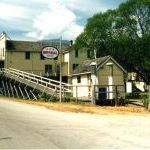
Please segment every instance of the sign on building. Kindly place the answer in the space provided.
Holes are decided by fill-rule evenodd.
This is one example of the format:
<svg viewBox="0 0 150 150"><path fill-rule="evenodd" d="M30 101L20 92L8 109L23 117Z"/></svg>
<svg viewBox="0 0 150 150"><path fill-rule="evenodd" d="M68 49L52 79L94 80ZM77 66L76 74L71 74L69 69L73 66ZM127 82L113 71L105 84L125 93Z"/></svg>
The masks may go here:
<svg viewBox="0 0 150 150"><path fill-rule="evenodd" d="M53 59L58 57L59 53L57 48L49 46L45 46L47 47L43 47L42 50L42 55L47 58Z"/></svg>

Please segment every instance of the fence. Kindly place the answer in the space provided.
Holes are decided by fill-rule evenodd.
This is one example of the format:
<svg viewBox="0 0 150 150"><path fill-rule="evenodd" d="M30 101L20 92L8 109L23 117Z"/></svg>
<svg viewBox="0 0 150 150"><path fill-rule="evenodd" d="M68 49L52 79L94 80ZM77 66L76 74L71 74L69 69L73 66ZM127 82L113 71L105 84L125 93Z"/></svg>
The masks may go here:
<svg viewBox="0 0 150 150"><path fill-rule="evenodd" d="M108 102L113 103L115 102L115 105L119 105L117 104L122 103L124 102L122 101L126 99L125 86L123 85L74 85L76 86L72 86L73 96L76 100L76 101L80 100L85 101L90 101L94 104L99 103L104 103Z"/></svg>

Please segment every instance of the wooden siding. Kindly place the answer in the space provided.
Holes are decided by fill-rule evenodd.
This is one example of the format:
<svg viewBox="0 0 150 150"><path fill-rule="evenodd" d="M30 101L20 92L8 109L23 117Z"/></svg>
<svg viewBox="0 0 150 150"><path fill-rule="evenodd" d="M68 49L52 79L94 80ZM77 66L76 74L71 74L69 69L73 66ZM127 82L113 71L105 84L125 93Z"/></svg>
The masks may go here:
<svg viewBox="0 0 150 150"><path fill-rule="evenodd" d="M115 64L113 64L113 84L116 85L124 85L124 74L122 70ZM105 65L97 72L98 80L100 85L108 85L108 77L110 74L109 66ZM107 62L110 63L114 63L111 61Z"/></svg>
<svg viewBox="0 0 150 150"><path fill-rule="evenodd" d="M39 53L37 52L30 52L30 58L29 60L25 59L25 52L13 52L7 51L7 67L10 68L14 68L20 70L26 71L28 72L32 72L36 74L40 74L45 75L45 65L49 65L48 64L52 65L52 74L49 75L56 75L57 70L57 66L59 66L60 62L59 63L59 58L58 60L50 59L44 59L42 60L40 56L40 51ZM61 75L66 75L68 71L66 68L66 64L62 66L63 74ZM64 70L63 68L64 66Z"/></svg>
<svg viewBox="0 0 150 150"><path fill-rule="evenodd" d="M70 76L73 72L72 65L75 64L79 64L79 65L85 60L90 59L88 58L87 57L87 50L83 49L79 50L78 51L78 57L75 57L75 50L70 51L70 53L69 58L70 56L69 61L70 59L69 66L69 74Z"/></svg>

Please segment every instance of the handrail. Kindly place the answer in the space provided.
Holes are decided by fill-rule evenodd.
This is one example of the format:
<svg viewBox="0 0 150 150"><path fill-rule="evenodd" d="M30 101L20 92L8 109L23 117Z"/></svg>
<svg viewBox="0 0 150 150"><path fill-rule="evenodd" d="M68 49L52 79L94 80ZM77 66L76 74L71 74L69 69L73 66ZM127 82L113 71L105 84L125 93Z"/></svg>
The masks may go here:
<svg viewBox="0 0 150 150"><path fill-rule="evenodd" d="M50 82L51 82L51 81L59 84L61 82L51 79L49 79L45 77L40 76L35 74L22 71L12 68L9 68L9 70L13 70L13 71L25 74L31 76L38 78L40 78L42 81L42 79L47 81ZM72 85L62 82L62 85L69 86L70 86Z"/></svg>
<svg viewBox="0 0 150 150"><path fill-rule="evenodd" d="M29 82L30 82L41 85L42 86L54 91L54 90L58 89L56 90L60 90L59 81L57 81L50 79L44 77L29 73L15 69L11 68L8 69L4 68L1 70L5 73L16 77L19 78L26 80ZM71 85L64 83L62 83L62 88L64 92L71 92L71 90L69 89L71 86Z"/></svg>

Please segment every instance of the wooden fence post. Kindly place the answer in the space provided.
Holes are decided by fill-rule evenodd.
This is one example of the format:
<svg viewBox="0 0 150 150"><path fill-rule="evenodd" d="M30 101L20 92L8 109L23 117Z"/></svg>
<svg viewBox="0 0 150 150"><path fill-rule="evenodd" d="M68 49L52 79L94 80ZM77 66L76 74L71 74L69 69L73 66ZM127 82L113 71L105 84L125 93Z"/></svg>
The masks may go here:
<svg viewBox="0 0 150 150"><path fill-rule="evenodd" d="M96 104L96 96L95 93L96 95L95 91L96 93L95 89L95 85L93 85L92 88L92 104Z"/></svg>
<svg viewBox="0 0 150 150"><path fill-rule="evenodd" d="M116 95L115 100L115 106L118 106L118 90L116 85L115 87L115 91Z"/></svg>
<svg viewBox="0 0 150 150"><path fill-rule="evenodd" d="M78 89L76 85L75 87L76 89L76 102L78 102L78 90L77 92Z"/></svg>

